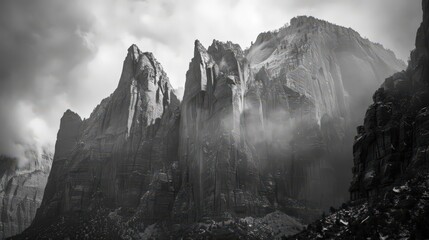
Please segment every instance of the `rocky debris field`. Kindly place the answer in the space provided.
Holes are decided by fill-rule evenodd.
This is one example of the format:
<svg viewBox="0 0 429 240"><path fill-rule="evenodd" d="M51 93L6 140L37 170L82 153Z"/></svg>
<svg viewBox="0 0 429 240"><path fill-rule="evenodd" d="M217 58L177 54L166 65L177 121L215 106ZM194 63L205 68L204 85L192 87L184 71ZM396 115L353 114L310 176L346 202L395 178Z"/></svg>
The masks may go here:
<svg viewBox="0 0 429 240"><path fill-rule="evenodd" d="M228 220L218 221L207 219L202 222L190 224L176 224L172 225L166 222L160 222L146 226L136 219L126 217L128 211L124 209L109 210L109 209L100 208L94 210L89 214L82 214L76 213L70 214L60 217L54 221L43 223L23 232L20 236L11 238L12 239L256 239L282 239L301 231L305 228L299 221L279 211L276 211L260 218L247 217L245 218L234 218L230 217Z"/></svg>
<svg viewBox="0 0 429 240"><path fill-rule="evenodd" d="M378 239L382 240L395 239L429 239L429 177L426 170L422 170L418 174L406 176L402 181L398 181L393 187L389 187L386 192L373 199L368 200L351 202L332 214L308 226L306 230L290 238L291 239Z"/></svg>
<svg viewBox="0 0 429 240"><path fill-rule="evenodd" d="M208 220L202 223L196 223L173 233L174 236L180 238L180 235L184 239L258 239L278 239L295 234L303 230L304 226L295 219L279 211L274 212L266 215L265 217L259 218L248 217L244 218L239 218L223 221L218 221Z"/></svg>

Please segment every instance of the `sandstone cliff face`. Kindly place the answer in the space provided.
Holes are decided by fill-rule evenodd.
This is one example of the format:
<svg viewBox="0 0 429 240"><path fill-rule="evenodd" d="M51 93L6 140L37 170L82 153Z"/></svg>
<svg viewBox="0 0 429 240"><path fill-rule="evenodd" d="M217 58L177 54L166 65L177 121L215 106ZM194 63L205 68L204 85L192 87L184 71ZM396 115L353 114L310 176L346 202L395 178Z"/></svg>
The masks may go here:
<svg viewBox="0 0 429 240"><path fill-rule="evenodd" d="M308 226L306 230L290 239L298 239L328 238L343 239L429 239L429 174L428 154L429 150L429 86L428 78L429 60L429 1L422 0L423 21L417 32L416 41L416 48L411 53L408 68L404 71L396 73L386 79L382 85L373 95L373 102L366 111L363 125L358 127L353 148L354 161L353 174L353 180L350 187L351 201L343 205L341 209L322 219Z"/></svg>
<svg viewBox="0 0 429 240"><path fill-rule="evenodd" d="M20 233L29 227L36 214L36 210L41 205L44 189L46 185L52 161L52 154L45 153L40 156L34 151L28 150L29 162L24 166L17 167L16 159L12 159L7 157L0 157L1 166L0 193L0 238L3 239Z"/></svg>
<svg viewBox="0 0 429 240"><path fill-rule="evenodd" d="M135 213L139 208L144 214L144 219L149 222L168 217L174 200L174 187L172 183L173 166L177 161L176 156L178 139L178 111L179 103L173 92L167 76L160 65L151 53L143 53L134 45L128 49L128 54L124 62L122 75L117 88L114 93L99 104L88 119L83 120L75 113L68 110L63 116L57 138L56 149L51 172L42 205L38 212L36 219L48 219L57 217L64 213L76 211L89 211L99 204L105 207L130 209ZM152 185L161 179L163 183L163 188L156 188Z"/></svg>
<svg viewBox="0 0 429 240"><path fill-rule="evenodd" d="M291 25L277 31L260 34L254 44L244 51L236 44L230 42L224 43L215 40L207 50L196 40L194 54L187 73L181 112L179 155L182 178L182 186L175 204L174 215L192 222L203 217L221 217L229 214L238 215L261 214L276 208L296 213L298 206L294 206L293 201L300 200L318 209L340 204L347 198L347 188L350 175L337 170L352 166L347 161L347 143L351 144L352 132L348 131L356 121L355 116L364 110L368 89L375 88L380 84L377 80L405 67L403 63L395 58L394 54L381 46L362 38L354 31L309 17L292 18Z"/></svg>
<svg viewBox="0 0 429 240"><path fill-rule="evenodd" d="M358 134L355 140L353 151L354 155L353 180L350 190L352 199L372 197L377 195L406 173L415 171L427 165L427 159L429 152L429 104L428 73L429 65L428 46L429 16L428 1L423 1L423 21L417 32L416 41L416 48L412 51L408 68L404 71L397 73L386 79L381 88L376 91L373 96L373 102L368 109L365 116L364 125L357 128Z"/></svg>
<svg viewBox="0 0 429 240"><path fill-rule="evenodd" d="M184 216L190 221L194 221L204 217L221 217L227 213L240 213L246 215L264 213L263 207L269 204L258 192L260 188L260 183L257 160L252 154L250 148L245 140L242 123L242 115L246 88L245 84L251 73L240 47L230 43L224 44L216 41L206 50L197 40L195 44L194 57L191 62L186 77L185 91L182 104L181 113L179 155L182 172L182 186L176 206L175 213L179 216Z"/></svg>
<svg viewBox="0 0 429 240"><path fill-rule="evenodd" d="M371 90L380 86L380 80L395 72L405 68L404 62L396 59L392 52L363 38L353 30L338 26L310 17L298 17L291 20L290 24L276 31L263 33L259 35L255 42L246 52L246 56L255 75L253 82L247 83L246 100L247 133L251 135L248 138L258 150L262 162L266 164L266 182L274 182L272 189L273 200L286 205L287 196L303 200L322 208L339 204L348 198L345 194L350 175L338 170L352 167L348 160L353 133L349 130L357 125L366 107ZM258 136L264 136L264 141Z"/></svg>
<svg viewBox="0 0 429 240"><path fill-rule="evenodd" d="M319 122L326 115L333 118L343 118L347 120L351 117L361 119L370 96L368 92L377 87L381 84L381 80L399 70L405 69L405 64L401 61L396 59L393 52L385 49L380 45L363 38L354 30L338 26L312 17L301 16L292 19L290 24L276 31L260 34L248 51L246 56L255 70L265 67L271 78L278 78L286 86L306 97L315 105L316 117Z"/></svg>
<svg viewBox="0 0 429 240"><path fill-rule="evenodd" d="M151 53L143 53L134 45L129 48L120 81L114 93L99 104L88 119L84 120L69 110L63 116L58 134L52 169L41 206L32 227L21 236L57 237L76 236L107 236L112 232L124 238L140 238L140 232L158 225L147 228L147 223L181 223L179 229L187 228L189 223L214 219L220 221L249 216L264 215L277 209L308 219L312 218L307 210L310 206L317 210L340 202L344 199L343 189L350 176L337 171L347 165L346 140L356 112L348 111L352 106L357 113L361 110L362 94L366 88L378 84L375 79L401 69L403 65L391 52L360 37L356 32L312 18L300 17L292 20L291 25L274 32L262 33L249 49L243 51L237 44L214 41L207 50L197 40L187 74L183 100L180 106L164 71ZM369 76L366 83L358 77L363 72ZM358 81L363 87L353 86Z"/></svg>

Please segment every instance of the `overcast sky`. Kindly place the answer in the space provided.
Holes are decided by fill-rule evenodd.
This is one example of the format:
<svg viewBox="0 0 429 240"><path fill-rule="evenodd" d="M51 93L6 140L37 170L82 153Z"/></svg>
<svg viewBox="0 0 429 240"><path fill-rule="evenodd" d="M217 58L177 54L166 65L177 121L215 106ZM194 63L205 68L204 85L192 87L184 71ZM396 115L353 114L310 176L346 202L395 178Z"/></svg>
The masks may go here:
<svg viewBox="0 0 429 240"><path fill-rule="evenodd" d="M0 6L0 153L23 157L20 153L23 145L35 145L54 144L61 116L66 109L71 109L84 117L88 117L93 108L116 88L127 49L134 42L143 51L151 51L164 67L174 87L183 86L188 65L193 53L193 42L198 38L206 47L215 39L223 41L230 40L240 44L244 50L261 32L276 29L289 22L292 17L299 15L311 15L344 26L353 28L363 36L382 44L396 53L399 58L406 60L414 44L415 34L421 20L421 0L232 0L131 0L127 1L111 0L76 0L72 1L46 0L31 1L11 0L2 0Z"/></svg>

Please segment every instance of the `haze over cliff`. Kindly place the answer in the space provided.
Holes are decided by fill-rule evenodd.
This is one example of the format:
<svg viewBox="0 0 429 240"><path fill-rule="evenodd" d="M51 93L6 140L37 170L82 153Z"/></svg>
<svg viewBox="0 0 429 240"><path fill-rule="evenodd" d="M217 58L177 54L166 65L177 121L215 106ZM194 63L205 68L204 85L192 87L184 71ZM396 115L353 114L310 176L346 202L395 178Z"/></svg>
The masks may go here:
<svg viewBox="0 0 429 240"><path fill-rule="evenodd" d="M80 0L61 2L54 0L47 0L35 2L20 2L12 0L1 1L0 14L0 33L2 37L0 41L0 130L2 137L0 141L0 153L13 156L21 159L26 148L21 148L21 143L46 147L44 143L49 143L52 152L61 116L65 109L70 108L78 112L83 118L87 118L98 103L115 90L121 71L118 66L122 60L124 50L134 43L154 53L168 73L173 87L183 86L189 59L193 56L193 41L197 38L206 46L210 45L213 38L232 41L240 44L244 49L260 32L279 27L296 15L310 15L357 30L360 34L393 50L401 60L406 61L414 43L413 36L421 18L419 1L387 0L373 0L350 1L337 0L323 1L275 0L246 2L242 1L219 0L215 2L203 2L196 0L187 0L186 4L167 0L162 3L155 0L118 2L114 0L93 0L90 4L86 1Z"/></svg>
<svg viewBox="0 0 429 240"><path fill-rule="evenodd" d="M273 32L268 32L260 34L253 45L246 52L253 72L257 72L254 79L262 81L262 86L250 83L248 100L249 112L255 114L258 106L262 107L264 126L257 126L252 122L247 128L253 139L260 139L261 133L265 133L267 153L266 159L273 161L275 170L281 162L285 163L284 159L289 157L289 172L293 166L294 173L303 171L302 175L298 174L287 180L281 180L290 184L289 188L301 199L311 202L318 198L317 207L325 207L339 204L349 197L344 194L348 187L349 173L342 171L351 167L349 159L354 131L351 130L357 125L369 102L370 90L376 88L381 84L380 80L394 72L405 68L404 62L396 59L394 53L384 49L381 45L372 43L353 30L338 26L310 17L303 16L292 19L290 25ZM259 97L261 103L255 105ZM334 177L327 180L326 175ZM306 162L303 167L302 162Z"/></svg>
<svg viewBox="0 0 429 240"><path fill-rule="evenodd" d="M367 109L362 125L358 126L353 148L353 180L350 186L351 201L341 207L338 211L334 211L328 216L312 224L304 231L291 239L335 238L340 239L427 239L429 235L429 195L429 165L428 161L429 145L429 58L428 54L429 32L429 0L422 0L423 20L416 34L415 49L411 52L408 66L405 71L398 72L385 79L381 87L376 90L372 97L372 102Z"/></svg>
<svg viewBox="0 0 429 240"><path fill-rule="evenodd" d="M23 167L21 162L16 159L5 156L0 156L0 226L0 237L1 239L15 235L20 233L29 227L36 214L36 211L39 207L42 201L44 191L50 170L53 156L46 150L40 154L34 149L27 149L26 153L29 160Z"/></svg>
<svg viewBox="0 0 429 240"><path fill-rule="evenodd" d="M351 157L346 147L357 115L363 111L369 89L379 87L378 80L406 67L392 52L359 36L355 31L310 17L298 17L291 20L290 25L275 31L260 34L249 49L243 50L236 43L215 41L206 49L197 39L194 44L194 55L189 65L182 103L177 99L167 75L152 53L142 51L135 45L131 46L124 61L121 77L115 91L95 108L87 120L68 109L63 115L57 137L52 168L41 204L31 227L20 236L47 238L82 237L138 238L150 234L158 238L183 235L194 237L201 233L198 229L204 225L204 234L219 234L224 237L230 234L253 234L251 230L255 228L255 238L270 238L272 229L282 229L277 237L296 233L303 227L293 216L307 222L319 216L327 207L341 203L348 195L346 189L351 176L343 171L349 166ZM237 228L248 227L249 218L262 224L240 232L215 232L225 221ZM205 224L195 226L199 221Z"/></svg>

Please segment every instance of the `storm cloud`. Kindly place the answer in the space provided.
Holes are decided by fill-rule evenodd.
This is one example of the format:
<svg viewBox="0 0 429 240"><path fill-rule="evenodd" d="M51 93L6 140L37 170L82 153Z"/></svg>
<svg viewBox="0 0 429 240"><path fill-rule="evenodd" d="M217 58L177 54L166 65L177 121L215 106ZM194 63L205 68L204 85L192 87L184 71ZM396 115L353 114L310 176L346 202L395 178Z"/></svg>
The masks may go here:
<svg viewBox="0 0 429 240"><path fill-rule="evenodd" d="M330 0L326 1L310 0L245 0L200 1L196 0L147 0L119 1L115 0L71 1L41 0L37 1L5 0L0 2L0 153L25 158L23 150L30 147L40 150L42 146L52 149L62 113L68 108L77 112L83 117L87 117L96 105L116 88L127 48L134 42L144 51L151 51L164 67L174 87L180 87L184 85L186 71L193 54L193 41L198 38L207 47L213 39L228 40L238 43L244 48L250 45L259 33L281 27L293 17L299 15L311 15L358 31L361 35L381 44L395 52L399 58L406 60L414 44L414 36L422 16L420 1L388 0Z"/></svg>

